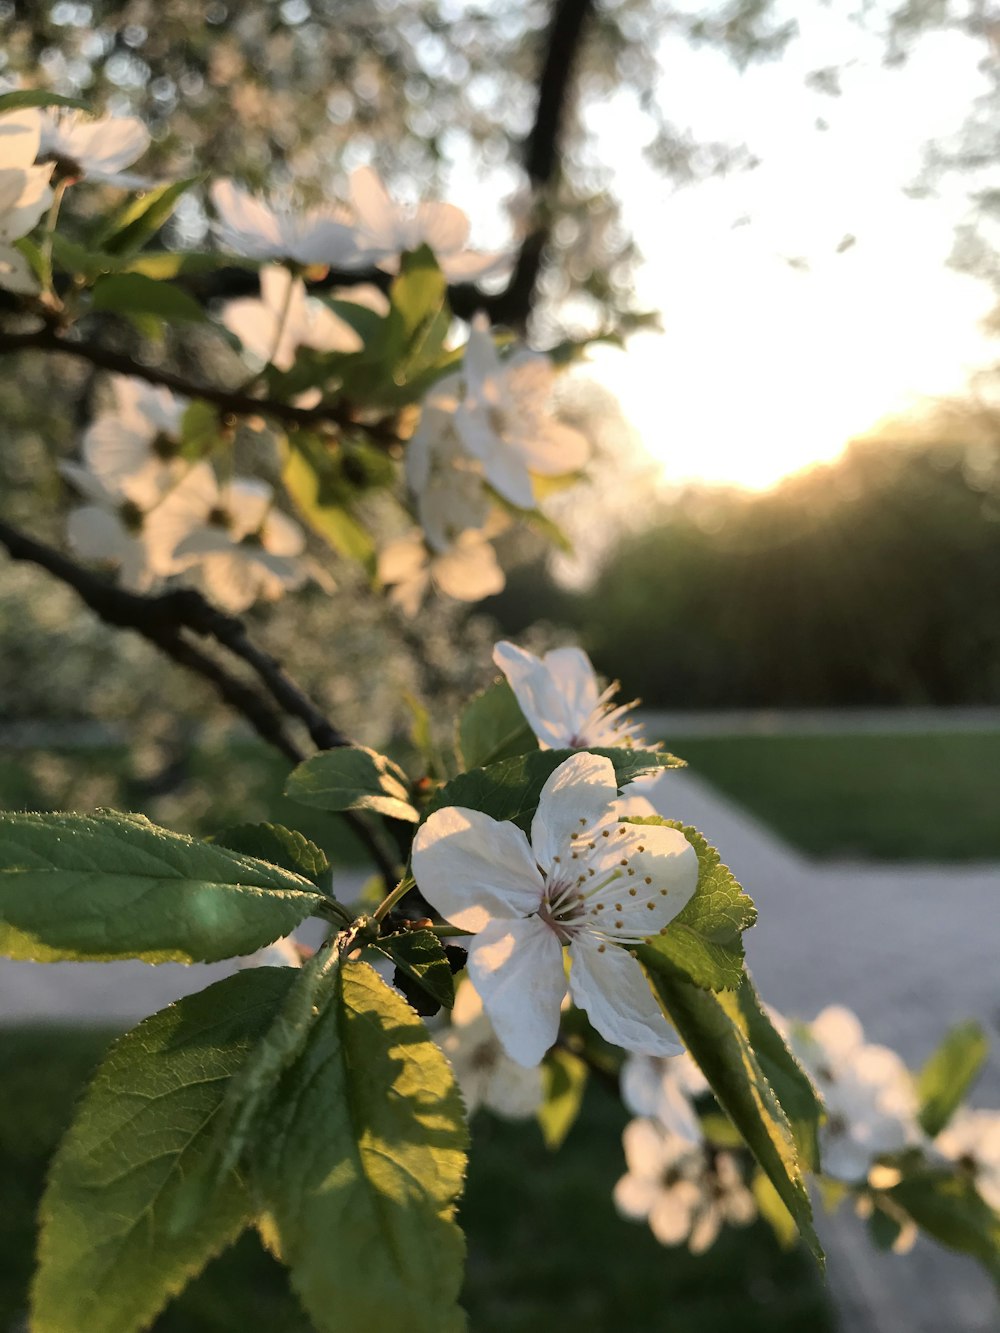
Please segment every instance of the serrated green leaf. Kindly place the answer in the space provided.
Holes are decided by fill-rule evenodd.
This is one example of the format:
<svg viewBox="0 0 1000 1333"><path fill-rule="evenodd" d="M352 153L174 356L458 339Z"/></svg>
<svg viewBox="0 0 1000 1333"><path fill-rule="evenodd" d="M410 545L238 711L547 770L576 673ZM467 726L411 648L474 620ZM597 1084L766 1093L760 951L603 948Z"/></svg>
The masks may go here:
<svg viewBox="0 0 1000 1333"><path fill-rule="evenodd" d="M93 286L93 309L127 315L152 315L166 320L201 322L207 319L203 309L193 297L182 289L146 276L138 272L108 274L98 278Z"/></svg>
<svg viewBox="0 0 1000 1333"><path fill-rule="evenodd" d="M345 484L341 470L335 466L321 443L308 433L298 431L288 450L282 475L285 488L305 522L339 554L368 566L373 563L375 547L372 537L347 507L351 496L350 487Z"/></svg>
<svg viewBox="0 0 1000 1333"><path fill-rule="evenodd" d="M546 1056L542 1065L544 1099L536 1114L546 1147L554 1151L561 1146L579 1115L588 1079L588 1066L580 1057L560 1047L554 1047Z"/></svg>
<svg viewBox="0 0 1000 1333"><path fill-rule="evenodd" d="M211 1143L214 1120L230 1080L237 1075L279 1005L294 974L277 969L258 969L234 975L153 1015L117 1041L92 1081L53 1163L43 1203L39 1266L34 1285L32 1327L36 1333L65 1333L71 1329L97 1333L135 1333L147 1327L171 1297L251 1221L252 1206L242 1182L233 1173L223 1179L196 1220L179 1234L168 1227L178 1187L198 1166Z"/></svg>
<svg viewBox="0 0 1000 1333"><path fill-rule="evenodd" d="M459 775L441 788L427 807L426 814L446 806L461 806L480 810L501 821L512 821L527 832L545 781L557 767L578 752L574 750L547 750L510 758L484 768L478 768ZM607 757L612 761L619 788L645 773L680 765L682 761L666 753L623 749L589 748L590 753Z"/></svg>
<svg viewBox="0 0 1000 1333"><path fill-rule="evenodd" d="M367 809L391 818L414 822L420 817L409 801L405 774L387 757L364 747L347 746L313 755L294 770L286 783L285 794L292 799L306 805L333 812L351 809Z"/></svg>
<svg viewBox="0 0 1000 1333"><path fill-rule="evenodd" d="M538 741L524 717L513 691L506 681L498 681L470 701L463 710L458 723L458 746L465 769L487 766L506 759L538 750Z"/></svg>
<svg viewBox="0 0 1000 1333"><path fill-rule="evenodd" d="M216 844L276 865L315 882L330 871L330 864L325 852L299 832L280 825L263 822L237 825L217 834L213 840Z"/></svg>
<svg viewBox="0 0 1000 1333"><path fill-rule="evenodd" d="M171 217L181 197L190 189L205 178L199 175L153 188L128 201L100 232L96 239L101 248L112 255L130 255L136 253Z"/></svg>
<svg viewBox="0 0 1000 1333"><path fill-rule="evenodd" d="M736 1125L750 1149L795 1220L801 1234L820 1264L824 1258L812 1224L812 1213L791 1127L751 1045L738 997L734 992L704 990L678 974L664 970L651 974L652 984L672 1022L708 1081L718 1103Z"/></svg>
<svg viewBox="0 0 1000 1333"><path fill-rule="evenodd" d="M798 1240L798 1229L794 1220L768 1177L762 1171L757 1171L750 1186L761 1216L771 1226L780 1247L785 1251L794 1247Z"/></svg>
<svg viewBox="0 0 1000 1333"><path fill-rule="evenodd" d="M372 947L393 961L399 969L414 980L441 1006L451 1010L455 999L454 977L443 946L435 933L427 928L400 932L379 938Z"/></svg>
<svg viewBox="0 0 1000 1333"><path fill-rule="evenodd" d="M266 1206L265 1237L291 1269L291 1284L320 1333L406 1329L410 1333L459 1333L466 1325L457 1301L462 1279L463 1237L453 1217L464 1178L467 1135L460 1099L450 1068L417 1015L366 964L346 962L340 973L340 1002L331 1004L312 1028L303 1054L286 1075L254 1160L254 1178Z"/></svg>
<svg viewBox="0 0 1000 1333"><path fill-rule="evenodd" d="M27 108L55 106L87 111L87 104L81 99L63 95L40 89L24 89L10 92L0 96L0 114Z"/></svg>
<svg viewBox="0 0 1000 1333"><path fill-rule="evenodd" d="M971 1021L956 1026L949 1031L921 1070L917 1080L919 1108L918 1119L923 1131L932 1137L940 1133L966 1096L981 1069L989 1050L989 1043L985 1033L978 1023Z"/></svg>
<svg viewBox="0 0 1000 1333"><path fill-rule="evenodd" d="M326 902L309 881L278 867L159 828L141 816L105 813L88 816L65 814L24 814L0 812L0 954L43 962L60 959L101 961L132 956L149 961L211 961L253 952L287 933Z"/></svg>
<svg viewBox="0 0 1000 1333"><path fill-rule="evenodd" d="M908 1175L897 1185L886 1191L887 1197L904 1210L923 1231L948 1248L970 1254L982 1263L995 1280L1000 1280L1000 1215L987 1205L977 1191L971 1178L956 1172L925 1170Z"/></svg>
<svg viewBox="0 0 1000 1333"><path fill-rule="evenodd" d="M698 855L699 875L696 892L682 910L669 924L665 933L638 947L638 956L648 969L655 970L665 964L678 969L696 984L713 990L736 989L744 981L742 932L754 924L757 916L754 904L727 867L722 864L718 851L694 828L655 816L627 821L632 823L662 825L679 829Z"/></svg>

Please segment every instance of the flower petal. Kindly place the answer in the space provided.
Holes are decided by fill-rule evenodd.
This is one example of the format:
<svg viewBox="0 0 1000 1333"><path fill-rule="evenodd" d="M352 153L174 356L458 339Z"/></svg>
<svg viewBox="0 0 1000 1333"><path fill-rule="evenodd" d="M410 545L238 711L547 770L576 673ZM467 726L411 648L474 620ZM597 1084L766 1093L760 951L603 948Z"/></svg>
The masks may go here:
<svg viewBox="0 0 1000 1333"><path fill-rule="evenodd" d="M656 934L677 915L692 897L697 887L699 871L697 854L680 830L660 825L633 825L620 823L606 825L599 836L591 840L597 844L587 860L587 868L595 872L595 881L615 876L608 885L603 906L595 904L589 911L589 924L598 933L610 938L633 942Z"/></svg>
<svg viewBox="0 0 1000 1333"><path fill-rule="evenodd" d="M506 919L528 916L540 907L544 886L526 837L513 823L501 822L480 811L452 806L433 812L416 833L412 854L413 873L423 897L452 924L469 931L480 931L494 918Z"/></svg>
<svg viewBox="0 0 1000 1333"><path fill-rule="evenodd" d="M485 1010L506 1052L516 1063L526 1066L537 1065L558 1037L561 1004L566 988L561 945L554 931L536 916L525 919L491 921L470 944L468 962L469 974L482 999Z"/></svg>
<svg viewBox="0 0 1000 1333"><path fill-rule="evenodd" d="M39 150L42 127L42 116L38 108L26 108L6 113L0 118L0 167L30 167L34 162Z"/></svg>
<svg viewBox="0 0 1000 1333"><path fill-rule="evenodd" d="M603 945L599 939L588 932L575 936L570 945L570 990L574 1003L585 1011L594 1027L605 1039L627 1050L649 1055L676 1055L684 1049L662 1011L639 964L625 949L613 944Z"/></svg>
<svg viewBox="0 0 1000 1333"><path fill-rule="evenodd" d="M505 584L505 577L496 557L495 551L488 541L475 540L458 544L432 560L430 568L435 583L445 595L460 601L473 602L502 591Z"/></svg>
<svg viewBox="0 0 1000 1333"><path fill-rule="evenodd" d="M570 845L571 836L591 828L607 815L618 793L613 765L607 757L580 752L562 763L552 772L542 788L531 831L531 842L535 858L544 873L551 869L555 857L564 854Z"/></svg>

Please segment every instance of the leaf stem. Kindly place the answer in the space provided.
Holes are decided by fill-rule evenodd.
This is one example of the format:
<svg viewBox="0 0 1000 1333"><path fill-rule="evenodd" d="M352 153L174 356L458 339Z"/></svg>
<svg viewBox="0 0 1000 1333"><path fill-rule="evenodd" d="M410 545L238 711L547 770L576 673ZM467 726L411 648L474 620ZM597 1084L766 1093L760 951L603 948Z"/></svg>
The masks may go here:
<svg viewBox="0 0 1000 1333"><path fill-rule="evenodd" d="M396 886L377 907L372 915L375 921L381 922L404 896L416 887L415 880L410 876L404 876Z"/></svg>

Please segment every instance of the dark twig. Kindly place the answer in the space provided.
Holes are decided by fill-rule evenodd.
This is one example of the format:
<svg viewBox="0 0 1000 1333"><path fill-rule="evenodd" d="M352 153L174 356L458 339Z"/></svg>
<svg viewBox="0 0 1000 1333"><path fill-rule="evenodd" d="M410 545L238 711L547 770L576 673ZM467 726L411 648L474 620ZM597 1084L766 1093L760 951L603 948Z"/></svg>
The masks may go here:
<svg viewBox="0 0 1000 1333"><path fill-rule="evenodd" d="M162 367L150 365L91 341L63 337L50 326L20 333L0 331L0 354L28 350L37 350L68 355L100 368L166 387L183 396L207 401L236 416L265 415L295 426L333 425L339 429L362 430L370 437L387 444L397 443L400 437L383 423L358 423L341 403L304 408L280 400L256 397L236 389L232 390L195 382Z"/></svg>
<svg viewBox="0 0 1000 1333"><path fill-rule="evenodd" d="M0 542L12 559L34 563L68 586L106 623L138 633L170 658L210 683L222 699L251 725L258 735L297 766L306 756L285 729L285 717L294 717L305 723L313 742L320 750L351 744L285 672L278 661L252 643L239 619L217 611L193 588L154 594L134 593L111 584L53 548L0 520ZM343 817L367 850L387 885L395 882L398 868L367 821L355 811L344 811ZM248 665L262 682L271 698L244 682L191 641L189 633L211 638Z"/></svg>

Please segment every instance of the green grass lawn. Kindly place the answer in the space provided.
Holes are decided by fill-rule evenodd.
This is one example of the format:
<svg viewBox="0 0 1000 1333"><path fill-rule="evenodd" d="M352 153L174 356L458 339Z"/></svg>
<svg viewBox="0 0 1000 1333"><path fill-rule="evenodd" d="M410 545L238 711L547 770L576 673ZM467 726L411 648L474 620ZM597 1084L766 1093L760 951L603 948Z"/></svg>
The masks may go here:
<svg viewBox="0 0 1000 1333"><path fill-rule="evenodd" d="M800 850L818 857L886 860L949 861L1000 860L1000 732L872 735L782 735L697 738L670 737L668 748L687 760L693 772L711 782Z"/></svg>
<svg viewBox="0 0 1000 1333"><path fill-rule="evenodd" d="M483 1117L477 1119L463 1220L469 1239L468 1281L464 1296L472 1333L552 1333L566 1328L591 1333L799 1333L832 1333L833 1321L819 1277L803 1251L781 1252L766 1226L727 1232L705 1257L661 1248L645 1228L621 1221L613 1211L609 1191L622 1168L619 1138L626 1113L604 1089L592 1088L583 1115L558 1155L546 1152L535 1125L508 1125ZM34 1215L49 1157L69 1117L76 1094L108 1042L108 1032L53 1028L0 1029L0 1333L21 1329L34 1244ZM156 1322L156 1333L243 1333L250 1328L273 1333L309 1333L310 1328L289 1291L284 1271L250 1234L216 1260Z"/></svg>

